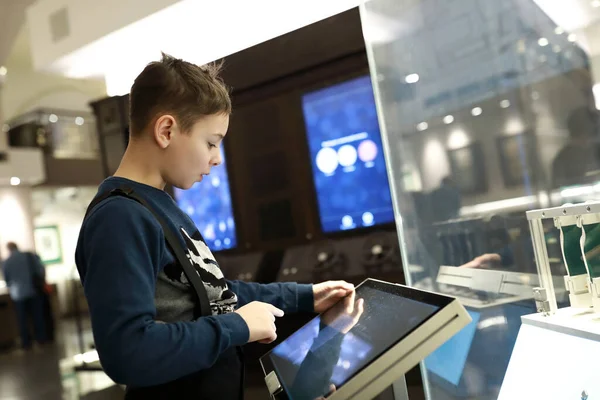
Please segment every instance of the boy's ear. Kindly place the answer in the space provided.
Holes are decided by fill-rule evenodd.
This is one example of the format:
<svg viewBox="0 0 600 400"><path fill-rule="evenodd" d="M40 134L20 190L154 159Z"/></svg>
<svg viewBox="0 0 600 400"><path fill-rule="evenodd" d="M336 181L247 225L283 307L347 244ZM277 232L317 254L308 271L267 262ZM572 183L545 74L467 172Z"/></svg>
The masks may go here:
<svg viewBox="0 0 600 400"><path fill-rule="evenodd" d="M172 136L173 130L177 128L176 122L173 116L169 115L162 115L156 119L154 130L154 138L159 146L164 149L169 146Z"/></svg>

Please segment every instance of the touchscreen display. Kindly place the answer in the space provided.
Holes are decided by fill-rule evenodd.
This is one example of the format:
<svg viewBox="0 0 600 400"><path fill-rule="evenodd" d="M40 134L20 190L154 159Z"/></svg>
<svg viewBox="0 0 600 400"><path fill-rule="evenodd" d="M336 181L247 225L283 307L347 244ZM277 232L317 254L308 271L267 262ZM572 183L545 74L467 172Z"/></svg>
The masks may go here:
<svg viewBox="0 0 600 400"><path fill-rule="evenodd" d="M195 184L188 190L174 189L175 199L181 209L190 217L201 233L208 247L213 251L225 250L235 248L237 244L236 231L229 183L224 152L221 147L222 164L218 167L212 169L210 175L205 177L202 181Z"/></svg>
<svg viewBox="0 0 600 400"><path fill-rule="evenodd" d="M399 294L381 290L370 285L363 284L357 288L356 292L304 326L274 348L268 356L282 384L292 400L307 399L312 400L329 395L331 391L341 386L360 371L424 322L439 310L441 305L431 304L407 298Z"/></svg>
<svg viewBox="0 0 600 400"><path fill-rule="evenodd" d="M316 190L322 229L326 233L369 227L392 222L394 218L393 209L376 108L370 76L366 76L313 92L303 96L302 103L310 152L314 183Z"/></svg>

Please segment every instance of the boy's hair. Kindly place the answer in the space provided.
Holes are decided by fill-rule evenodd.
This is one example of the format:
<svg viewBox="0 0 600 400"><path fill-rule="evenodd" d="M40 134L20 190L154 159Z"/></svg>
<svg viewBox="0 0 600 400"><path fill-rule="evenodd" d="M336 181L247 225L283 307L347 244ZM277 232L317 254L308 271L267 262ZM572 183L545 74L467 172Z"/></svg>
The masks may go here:
<svg viewBox="0 0 600 400"><path fill-rule="evenodd" d="M10 252L14 252L14 251L18 250L18 245L14 242L8 242L7 245L7 247Z"/></svg>
<svg viewBox="0 0 600 400"><path fill-rule="evenodd" d="M184 132L188 132L201 116L220 114L230 115L232 108L231 101L228 89L219 76L221 65L213 63L203 66L199 66L170 56L162 53L162 60L148 64L136 79L131 89L130 96L130 131L132 136L139 136L159 115L168 113L173 115Z"/></svg>

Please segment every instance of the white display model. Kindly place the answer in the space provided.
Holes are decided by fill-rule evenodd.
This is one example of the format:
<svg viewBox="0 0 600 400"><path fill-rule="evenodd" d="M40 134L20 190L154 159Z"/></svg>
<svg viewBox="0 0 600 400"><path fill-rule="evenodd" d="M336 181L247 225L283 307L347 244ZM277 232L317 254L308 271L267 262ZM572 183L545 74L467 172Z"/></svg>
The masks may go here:
<svg viewBox="0 0 600 400"><path fill-rule="evenodd" d="M560 309L553 315L534 314L522 317L522 323L498 399L503 400L525 399L564 400L587 400L600 399L600 377L597 366L600 359L600 319L592 309L586 310L568 307Z"/></svg>

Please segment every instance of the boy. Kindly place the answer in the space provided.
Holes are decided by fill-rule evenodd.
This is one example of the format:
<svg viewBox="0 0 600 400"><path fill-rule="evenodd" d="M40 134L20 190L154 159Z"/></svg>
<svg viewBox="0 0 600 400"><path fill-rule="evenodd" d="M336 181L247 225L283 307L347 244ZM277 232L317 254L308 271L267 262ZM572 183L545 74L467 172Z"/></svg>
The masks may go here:
<svg viewBox="0 0 600 400"><path fill-rule="evenodd" d="M76 252L76 262L88 301L96 347L105 372L115 381L127 386L126 398L229 399L243 398L242 363L238 353L239 347L249 342L269 343L276 339L275 319L285 312L308 311L322 312L353 291L353 286L345 282L329 282L313 285L282 283L263 285L226 280L196 227L164 190L166 183L187 190L221 163L219 148L228 128L231 100L215 66L201 67L164 55L161 61L150 63L136 79L130 92L130 142L118 170L100 185L98 196L120 187L126 187L144 200L145 204L123 196L111 196L91 207L82 226ZM209 299L211 315L198 318L194 314L198 301L183 269L165 241L165 233L155 215L159 216L176 235L202 281Z"/></svg>

